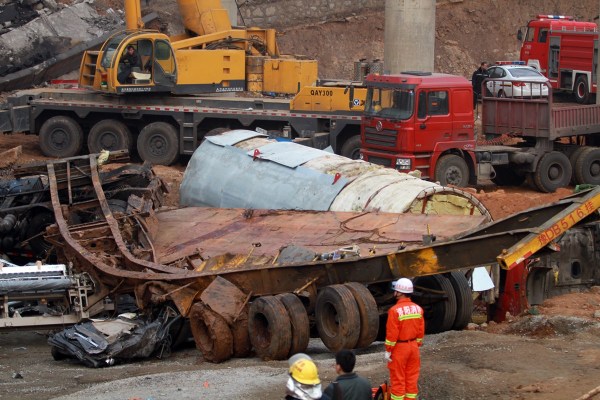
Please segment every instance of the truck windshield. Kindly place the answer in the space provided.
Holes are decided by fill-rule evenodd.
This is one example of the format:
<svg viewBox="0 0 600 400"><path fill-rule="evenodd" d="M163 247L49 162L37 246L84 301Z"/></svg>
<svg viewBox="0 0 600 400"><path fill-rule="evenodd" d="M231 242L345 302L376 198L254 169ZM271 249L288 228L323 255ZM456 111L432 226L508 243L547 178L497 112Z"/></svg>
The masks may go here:
<svg viewBox="0 0 600 400"><path fill-rule="evenodd" d="M119 45L125 37L125 34L119 34L121 35L114 36L105 46L103 50L104 51L103 56L101 62L101 66L104 68L109 68L111 65L116 51Z"/></svg>
<svg viewBox="0 0 600 400"><path fill-rule="evenodd" d="M409 119L413 115L414 105L414 89L408 89L374 88L369 88L367 94L365 109L366 115L403 120Z"/></svg>

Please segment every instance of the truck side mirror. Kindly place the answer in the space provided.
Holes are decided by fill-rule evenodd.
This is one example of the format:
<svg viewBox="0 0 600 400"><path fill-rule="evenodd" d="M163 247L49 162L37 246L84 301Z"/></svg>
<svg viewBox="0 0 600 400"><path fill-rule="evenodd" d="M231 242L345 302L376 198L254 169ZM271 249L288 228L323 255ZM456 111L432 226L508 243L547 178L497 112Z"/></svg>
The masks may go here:
<svg viewBox="0 0 600 400"><path fill-rule="evenodd" d="M521 29L519 29L517 35L517 40L522 41L523 39L523 33Z"/></svg>

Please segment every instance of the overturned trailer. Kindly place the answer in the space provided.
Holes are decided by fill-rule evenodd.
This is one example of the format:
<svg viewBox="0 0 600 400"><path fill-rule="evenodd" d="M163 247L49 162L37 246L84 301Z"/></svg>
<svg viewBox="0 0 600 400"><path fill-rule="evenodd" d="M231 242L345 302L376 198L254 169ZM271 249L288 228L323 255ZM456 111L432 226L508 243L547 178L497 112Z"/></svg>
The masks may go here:
<svg viewBox="0 0 600 400"><path fill-rule="evenodd" d="M428 329L435 331L463 327L471 316L466 307L471 297L463 274L457 270L498 262L508 267L539 252L574 225L583 221L593 224L600 204L600 190L570 198L550 206L528 211L492 224L484 223L485 215L452 216L370 213L282 211L196 208L155 212L161 202L154 189L130 195L124 207L112 209L101 183L97 158L92 156L50 162L45 166L56 224L47 229L46 239L55 245L60 261L72 266L72 270L90 276L94 290L81 309L87 312L107 298L133 292L139 307L151 316L163 318L173 344L185 335L187 321L197 346L207 360L218 362L233 357L244 357L253 350L262 358L281 359L306 348L311 331L315 331L329 349L365 347L378 338L381 316L393 301L388 282L400 276L416 277L418 300L426 308ZM60 195L61 188L69 188L67 171L84 169L87 173L77 176L91 185L96 196L81 203ZM100 344L80 331L75 336L86 343L96 359L88 365L110 365L114 360L113 353L101 351L91 343ZM82 222L70 217L80 209L95 210L97 218ZM427 227L438 235L439 240L425 247L420 243ZM69 352L65 348L53 343L59 356ZM446 241L443 232L450 236L463 230L468 231ZM59 186L60 176L68 180Z"/></svg>

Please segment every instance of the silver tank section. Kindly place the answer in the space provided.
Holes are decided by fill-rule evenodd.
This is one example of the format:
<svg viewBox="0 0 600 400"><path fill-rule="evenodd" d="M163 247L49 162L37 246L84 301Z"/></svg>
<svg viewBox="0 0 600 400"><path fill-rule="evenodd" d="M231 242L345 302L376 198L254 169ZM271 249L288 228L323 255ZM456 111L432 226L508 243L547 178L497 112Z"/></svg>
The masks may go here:
<svg viewBox="0 0 600 400"><path fill-rule="evenodd" d="M205 206L227 208L284 209L327 211L376 211L396 213L416 213L450 215L483 215L492 220L488 210L472 195L462 190L443 186L388 168L358 160L353 160L324 151L289 142L276 142L257 132L245 130L234 130L221 135L208 137L194 153L186 169L180 189L180 206Z"/></svg>

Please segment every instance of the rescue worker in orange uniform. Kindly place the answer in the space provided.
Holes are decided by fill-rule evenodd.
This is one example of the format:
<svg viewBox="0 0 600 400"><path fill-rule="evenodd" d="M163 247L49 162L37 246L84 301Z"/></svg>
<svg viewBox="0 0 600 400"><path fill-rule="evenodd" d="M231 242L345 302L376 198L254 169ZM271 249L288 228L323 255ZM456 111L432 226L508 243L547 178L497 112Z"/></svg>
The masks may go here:
<svg viewBox="0 0 600 400"><path fill-rule="evenodd" d="M418 380L420 368L420 359L419 348L422 344L424 335L424 324L423 309L411 301L410 296L413 291L413 284L408 278L401 278L393 283L394 296L397 300L396 304L389 309L386 327L385 356L390 374L391 388L391 400L403 400L416 399L418 394Z"/></svg>

